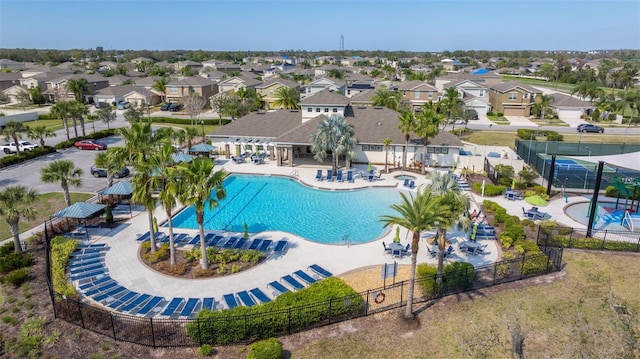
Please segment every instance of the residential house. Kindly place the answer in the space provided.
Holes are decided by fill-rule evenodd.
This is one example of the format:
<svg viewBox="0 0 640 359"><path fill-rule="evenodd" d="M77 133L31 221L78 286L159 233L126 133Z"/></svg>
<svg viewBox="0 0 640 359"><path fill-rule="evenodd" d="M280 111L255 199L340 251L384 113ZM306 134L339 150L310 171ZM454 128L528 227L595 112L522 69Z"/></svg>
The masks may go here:
<svg viewBox="0 0 640 359"><path fill-rule="evenodd" d="M133 83L133 79L130 78L122 75L115 75L106 78L109 84L109 86L116 86L121 85L128 81L132 81Z"/></svg>
<svg viewBox="0 0 640 359"><path fill-rule="evenodd" d="M325 65L314 68L315 76L315 77L319 77L326 76L329 72L331 70L337 70L345 72L347 72L344 67L342 67L334 65Z"/></svg>
<svg viewBox="0 0 640 359"><path fill-rule="evenodd" d="M66 75L70 75L74 74L74 70L60 68L55 66L43 65L45 66L40 66L23 70L19 73L25 78L43 74L49 74L52 78L54 74L58 77Z"/></svg>
<svg viewBox="0 0 640 359"><path fill-rule="evenodd" d="M240 65L231 63L217 63L214 68L218 71L229 74L230 73L239 73L242 71Z"/></svg>
<svg viewBox="0 0 640 359"><path fill-rule="evenodd" d="M493 72L488 73L482 74L454 73L452 73L439 77L435 78L435 86L439 92L442 92L445 84L452 82L459 82L463 80L470 80L476 83L484 86L489 87L503 83L501 76Z"/></svg>
<svg viewBox="0 0 640 359"><path fill-rule="evenodd" d="M20 94L21 94L27 91L25 88L19 85L13 85L9 87L4 89L0 90L1 93L9 99L8 103L13 104L18 103L20 102L18 98Z"/></svg>
<svg viewBox="0 0 640 359"><path fill-rule="evenodd" d="M136 89L127 93L123 95L123 99L128 102L133 106L144 108L148 106L153 106L159 104L161 101L161 96L155 92L142 88L136 88Z"/></svg>
<svg viewBox="0 0 640 359"><path fill-rule="evenodd" d="M138 57L131 60L131 63L136 64L136 65L144 62L147 63L152 63L153 61L152 59L144 57Z"/></svg>
<svg viewBox="0 0 640 359"><path fill-rule="evenodd" d="M560 119L579 119L584 115L591 116L595 107L590 102L581 100L571 96L559 93L556 93L548 95L552 98L548 106L554 109Z"/></svg>
<svg viewBox="0 0 640 359"><path fill-rule="evenodd" d="M145 77L133 79L134 83L135 86L142 87L147 89L151 89L156 82L162 78L163 77L157 76L147 76L149 77Z"/></svg>
<svg viewBox="0 0 640 359"><path fill-rule="evenodd" d="M443 90L453 87L455 87L464 103L466 108L475 110L479 114L486 115L486 113L490 111L491 107L489 103L489 89L483 85L482 85L470 80L463 80L458 82L451 82L444 85Z"/></svg>
<svg viewBox="0 0 640 359"><path fill-rule="evenodd" d="M4 59L0 59L0 69L9 69L12 71L17 71L21 70L25 68L25 64L21 62L15 61L10 59L2 58Z"/></svg>
<svg viewBox="0 0 640 359"><path fill-rule="evenodd" d="M414 112L418 110L427 103L432 102L439 102L439 94L437 88L424 81L416 80L411 81L405 81L398 84L397 89L402 95L400 102L409 104Z"/></svg>
<svg viewBox="0 0 640 359"><path fill-rule="evenodd" d="M20 85L28 89L31 89L40 86L41 92L47 89L46 81L61 77L57 74L44 73L25 78L20 79Z"/></svg>
<svg viewBox="0 0 640 359"><path fill-rule="evenodd" d="M22 84L21 83L22 76L20 73L10 72L11 73L0 72L0 91L3 90L7 89L13 86Z"/></svg>
<svg viewBox="0 0 640 359"><path fill-rule="evenodd" d="M542 92L542 91L516 81L512 81L498 85L490 86L489 98L489 102L494 112L498 113L502 113L506 116L530 116L532 113L532 109Z"/></svg>
<svg viewBox="0 0 640 359"><path fill-rule="evenodd" d="M375 89L374 82L375 81L373 78L363 74L355 73L350 73L346 75L345 82L346 82L345 95L348 97L352 97L362 92L369 90Z"/></svg>
<svg viewBox="0 0 640 359"><path fill-rule="evenodd" d="M180 73L181 69L185 67L193 69L199 71L202 67L202 63L197 62L189 60L183 60L185 61L180 61L176 62L173 66L173 68L176 73Z"/></svg>
<svg viewBox="0 0 640 359"><path fill-rule="evenodd" d="M305 96L310 96L315 94L326 89L334 92L338 92L344 94L346 90L346 82L339 80L325 77L321 77L303 86Z"/></svg>
<svg viewBox="0 0 640 359"><path fill-rule="evenodd" d="M100 89L94 92L93 97L94 103L100 103L117 104L118 102L125 101L125 95L137 90L145 90L141 88L134 85L119 85L115 86L111 86Z"/></svg>
<svg viewBox="0 0 640 359"><path fill-rule="evenodd" d="M373 106L373 102L372 99L374 95L375 97L375 89L369 89L371 90L366 90L354 95L350 98L350 105L354 107L360 107Z"/></svg>
<svg viewBox="0 0 640 359"><path fill-rule="evenodd" d="M75 75L68 75L45 81L46 89L43 89L42 94L46 97L49 102L64 101L70 100L75 98L73 93L67 89L67 82L72 79L86 79L89 84L89 93L84 95L85 99L85 102L90 103L92 99L91 93L94 93L99 90L110 86L109 85L107 78L100 75L93 75L77 74Z"/></svg>
<svg viewBox="0 0 640 359"><path fill-rule="evenodd" d="M166 84L165 99L168 102L181 102L182 98L191 94L196 93L206 99L218 93L218 84L212 81L197 75L182 79L171 80Z"/></svg>
<svg viewBox="0 0 640 359"><path fill-rule="evenodd" d="M441 64L445 71L447 71L452 72L457 71L466 66L467 66L467 64L459 61L460 60L454 59L450 59L446 58L441 60Z"/></svg>
<svg viewBox="0 0 640 359"><path fill-rule="evenodd" d="M264 104L265 109L275 109L272 103L278 99L276 95L279 88L287 87L296 90L298 93L300 90L300 86L297 82L289 80L277 78L260 84L255 87L256 92L260 95Z"/></svg>
<svg viewBox="0 0 640 359"><path fill-rule="evenodd" d="M349 98L341 94L326 89L309 96L308 96L301 100L299 104L302 111L301 118L303 122L321 115L329 116L333 114L344 116L345 109L349 103Z"/></svg>
<svg viewBox="0 0 640 359"><path fill-rule="evenodd" d="M209 68L199 74L199 76L200 76L216 83L220 82L225 78L226 74L220 71L214 70L210 68Z"/></svg>
<svg viewBox="0 0 640 359"><path fill-rule="evenodd" d="M256 86L262 83L262 82L245 73L238 76L234 76L228 79L219 82L218 84L220 93L231 91L238 91L240 88L251 89L255 90Z"/></svg>

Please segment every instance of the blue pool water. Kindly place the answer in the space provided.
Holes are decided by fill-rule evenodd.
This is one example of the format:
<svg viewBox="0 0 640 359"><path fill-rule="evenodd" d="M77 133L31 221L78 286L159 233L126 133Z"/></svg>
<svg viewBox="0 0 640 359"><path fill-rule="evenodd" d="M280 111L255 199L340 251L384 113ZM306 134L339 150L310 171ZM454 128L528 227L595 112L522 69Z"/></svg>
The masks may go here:
<svg viewBox="0 0 640 359"><path fill-rule="evenodd" d="M389 207L393 204L400 203L401 197L398 190L386 188L375 188L347 191L335 191L319 190L307 187L291 179L274 176L231 175L223 182L227 195L218 208L211 211L205 206L204 226L206 230L224 230L242 232L246 222L249 232L274 231L288 232L319 243L336 244L344 244L344 237L348 236L349 243L364 243L380 237L385 231L378 218L383 214L397 214ZM181 228L198 228L193 207L188 207L173 218L173 226Z"/></svg>

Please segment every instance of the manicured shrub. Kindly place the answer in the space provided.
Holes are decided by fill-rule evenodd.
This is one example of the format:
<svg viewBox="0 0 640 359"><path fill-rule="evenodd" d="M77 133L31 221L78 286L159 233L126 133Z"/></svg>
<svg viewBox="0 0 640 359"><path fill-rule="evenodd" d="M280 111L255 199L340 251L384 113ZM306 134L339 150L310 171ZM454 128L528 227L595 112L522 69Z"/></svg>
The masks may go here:
<svg viewBox="0 0 640 359"><path fill-rule="evenodd" d="M3 281L5 284L9 284L15 286L13 287L18 287L28 279L28 269L26 268L22 268L13 271L4 276Z"/></svg>
<svg viewBox="0 0 640 359"><path fill-rule="evenodd" d="M555 131L547 131L547 136L546 134L547 141L563 141L563 135Z"/></svg>
<svg viewBox="0 0 640 359"><path fill-rule="evenodd" d="M433 265L424 263L417 266L417 273L419 284L423 290L424 294L429 297L432 297L449 292L456 292L470 288L473 283L474 277L474 267L470 263L464 262L454 262L445 264L443 271L442 282L439 286L436 281L437 275L437 268Z"/></svg>
<svg viewBox="0 0 640 359"><path fill-rule="evenodd" d="M281 343L275 338L271 338L256 342L250 345L248 354L246 359L278 359L282 358L283 352L283 348Z"/></svg>
<svg viewBox="0 0 640 359"><path fill-rule="evenodd" d="M210 344L205 344L199 347L199 353L203 356L209 356L213 353L213 349Z"/></svg>
<svg viewBox="0 0 640 359"><path fill-rule="evenodd" d="M504 233L500 233L498 237L500 242L505 249L510 249L514 241L513 238L508 235Z"/></svg>
<svg viewBox="0 0 640 359"><path fill-rule="evenodd" d="M19 154L21 155L15 155L5 156L0 159L0 168L5 167L24 162L30 159L46 155L52 153L56 152L55 148L47 146L43 147L38 147L31 151L24 151Z"/></svg>
<svg viewBox="0 0 640 359"><path fill-rule="evenodd" d="M524 263L522 269L522 274L526 276L538 274L547 271L547 266L553 267L553 263L550 261L546 255L539 253L533 253L531 254L525 254L524 259Z"/></svg>
<svg viewBox="0 0 640 359"><path fill-rule="evenodd" d="M68 296L72 296L76 294L75 288L66 280L66 267L71 254L77 247L78 243L76 239L60 236L59 236L52 239L51 243L52 259L52 279L54 291L60 294Z"/></svg>
<svg viewBox="0 0 640 359"><path fill-rule="evenodd" d="M500 185L494 185L486 183L485 184L484 196L495 196L500 195L506 190L506 186ZM482 192L482 184L480 183L473 183L472 188L475 193L481 194Z"/></svg>
<svg viewBox="0 0 640 359"><path fill-rule="evenodd" d="M31 253L15 252L13 250L13 242L8 243L12 247L12 251L6 255L0 256L0 274L5 274L17 269L23 268L31 265L33 261L33 257Z"/></svg>

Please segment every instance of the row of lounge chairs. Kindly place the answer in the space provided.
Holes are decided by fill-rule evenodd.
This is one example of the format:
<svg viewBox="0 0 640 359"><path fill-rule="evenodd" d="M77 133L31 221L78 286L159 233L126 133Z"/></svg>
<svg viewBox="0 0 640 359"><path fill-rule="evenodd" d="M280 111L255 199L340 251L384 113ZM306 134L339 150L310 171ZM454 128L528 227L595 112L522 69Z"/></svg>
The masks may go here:
<svg viewBox="0 0 640 359"><path fill-rule="evenodd" d="M284 240L276 241L272 247L273 240L257 238L250 240L243 237L233 236L228 238L214 233L207 233L204 238L207 246L219 247L226 249L244 249L257 250L265 252L272 250L277 253L284 252L288 247L288 241ZM177 246L194 245L199 245L200 241L200 235L198 234L192 237L184 233L174 233L174 242ZM155 238L161 243L169 242L169 235L162 232L156 232ZM150 239L149 231L143 235L139 236L137 240L142 242Z"/></svg>
<svg viewBox="0 0 640 359"><path fill-rule="evenodd" d="M496 234L495 227L482 223L471 227L469 235L469 240L479 240L483 239L496 240L497 238ZM474 226L475 228L475 235L474 232Z"/></svg>
<svg viewBox="0 0 640 359"><path fill-rule="evenodd" d="M403 186L407 188L411 189L415 188L415 181L407 178L407 179L404 180Z"/></svg>
<svg viewBox="0 0 640 359"><path fill-rule="evenodd" d="M335 181L340 182L344 182L345 180L350 183L354 183L353 171L347 171L345 179L342 170L339 170L334 174L333 170L327 170L326 178L323 176L323 172L320 168L317 172L315 179L318 181L322 181L326 179L326 181L331 182Z"/></svg>
<svg viewBox="0 0 640 359"><path fill-rule="evenodd" d="M471 191L471 188L466 180L467 179L465 179L461 177L456 174L451 174L451 175L456 181L459 188L464 191Z"/></svg>

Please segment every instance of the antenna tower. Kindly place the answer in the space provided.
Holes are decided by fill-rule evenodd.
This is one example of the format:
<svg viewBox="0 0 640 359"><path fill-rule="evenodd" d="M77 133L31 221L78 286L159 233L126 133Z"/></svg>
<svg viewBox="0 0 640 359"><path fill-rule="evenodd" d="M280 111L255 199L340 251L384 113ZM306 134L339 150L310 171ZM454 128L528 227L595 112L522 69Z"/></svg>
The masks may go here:
<svg viewBox="0 0 640 359"><path fill-rule="evenodd" d="M344 36L342 35L340 35L340 51L344 51Z"/></svg>

